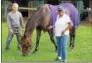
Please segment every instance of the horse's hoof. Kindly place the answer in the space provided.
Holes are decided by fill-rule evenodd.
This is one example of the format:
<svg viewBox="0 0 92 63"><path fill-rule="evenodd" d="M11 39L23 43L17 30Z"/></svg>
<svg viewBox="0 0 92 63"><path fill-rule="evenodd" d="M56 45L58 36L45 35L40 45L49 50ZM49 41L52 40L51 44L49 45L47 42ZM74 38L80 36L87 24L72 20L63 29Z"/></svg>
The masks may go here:
<svg viewBox="0 0 92 63"><path fill-rule="evenodd" d="M74 51L74 47L71 47L71 51Z"/></svg>
<svg viewBox="0 0 92 63"><path fill-rule="evenodd" d="M39 50L35 50L31 53L35 53Z"/></svg>

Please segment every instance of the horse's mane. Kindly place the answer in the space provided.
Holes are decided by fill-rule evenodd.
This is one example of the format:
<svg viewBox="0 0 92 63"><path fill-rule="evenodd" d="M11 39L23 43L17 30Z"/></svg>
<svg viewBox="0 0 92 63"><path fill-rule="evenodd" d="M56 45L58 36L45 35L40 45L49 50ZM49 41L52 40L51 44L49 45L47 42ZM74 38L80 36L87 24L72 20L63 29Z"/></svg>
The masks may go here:
<svg viewBox="0 0 92 63"><path fill-rule="evenodd" d="M36 25L37 25L39 20L42 19L44 10L45 10L46 5L42 6L38 8L37 7L36 13L35 11L29 19L26 25L26 27L24 35L25 35L26 32L28 32L32 33L33 31L36 27Z"/></svg>
<svg viewBox="0 0 92 63"><path fill-rule="evenodd" d="M33 12L30 18L28 19L28 23L32 18L31 17L34 16L34 15L40 8L39 6L36 11L34 13Z"/></svg>

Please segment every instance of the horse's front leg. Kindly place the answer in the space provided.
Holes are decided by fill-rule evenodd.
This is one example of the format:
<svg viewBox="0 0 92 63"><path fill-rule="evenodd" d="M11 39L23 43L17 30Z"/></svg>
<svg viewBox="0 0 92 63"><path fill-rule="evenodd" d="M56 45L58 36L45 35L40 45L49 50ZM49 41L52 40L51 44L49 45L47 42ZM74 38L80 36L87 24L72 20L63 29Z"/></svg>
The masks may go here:
<svg viewBox="0 0 92 63"><path fill-rule="evenodd" d="M39 43L40 38L41 34L41 29L38 29L37 27L36 31L37 35L36 40L36 46L34 52L38 51Z"/></svg>
<svg viewBox="0 0 92 63"><path fill-rule="evenodd" d="M56 52L57 50L57 46L53 36L49 30L48 33L50 37L51 42L54 44Z"/></svg>

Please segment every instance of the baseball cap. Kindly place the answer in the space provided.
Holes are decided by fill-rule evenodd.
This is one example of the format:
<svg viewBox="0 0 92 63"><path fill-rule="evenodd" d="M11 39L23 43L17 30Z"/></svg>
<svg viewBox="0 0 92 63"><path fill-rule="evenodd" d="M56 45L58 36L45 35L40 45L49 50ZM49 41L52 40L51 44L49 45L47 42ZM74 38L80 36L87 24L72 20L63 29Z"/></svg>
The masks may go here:
<svg viewBox="0 0 92 63"><path fill-rule="evenodd" d="M58 11L64 11L64 7L63 6L59 6L58 9Z"/></svg>

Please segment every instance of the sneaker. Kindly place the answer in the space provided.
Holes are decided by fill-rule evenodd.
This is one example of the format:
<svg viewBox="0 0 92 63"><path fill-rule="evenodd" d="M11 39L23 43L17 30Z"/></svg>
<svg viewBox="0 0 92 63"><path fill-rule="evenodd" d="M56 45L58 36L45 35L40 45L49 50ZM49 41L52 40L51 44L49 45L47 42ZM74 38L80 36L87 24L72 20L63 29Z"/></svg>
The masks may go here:
<svg viewBox="0 0 92 63"><path fill-rule="evenodd" d="M57 58L56 57L56 61L61 61L61 59Z"/></svg>
<svg viewBox="0 0 92 63"><path fill-rule="evenodd" d="M63 60L62 62L67 62L67 60Z"/></svg>

